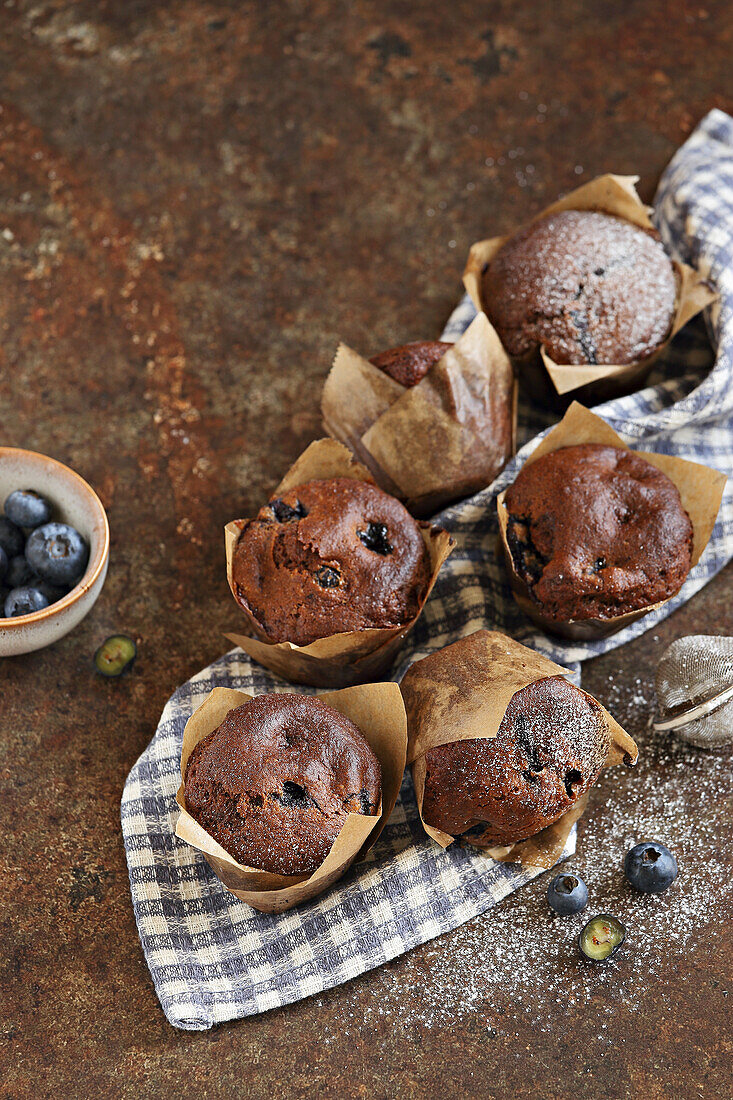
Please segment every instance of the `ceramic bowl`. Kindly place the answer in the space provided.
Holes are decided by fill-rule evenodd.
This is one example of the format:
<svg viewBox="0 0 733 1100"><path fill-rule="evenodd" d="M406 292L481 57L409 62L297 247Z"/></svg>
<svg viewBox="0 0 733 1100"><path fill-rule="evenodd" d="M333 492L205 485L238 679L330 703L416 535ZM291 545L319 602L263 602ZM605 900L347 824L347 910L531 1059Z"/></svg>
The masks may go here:
<svg viewBox="0 0 733 1100"><path fill-rule="evenodd" d="M102 589L107 573L109 553L109 527L105 511L96 493L77 473L54 459L39 453L16 448L0 447L0 508L9 494L16 489L31 488L46 496L54 506L54 520L71 524L88 540L90 555L86 572L78 584L60 600L35 613L10 619L0 617L0 658L31 652L52 644L78 625L95 603Z"/></svg>

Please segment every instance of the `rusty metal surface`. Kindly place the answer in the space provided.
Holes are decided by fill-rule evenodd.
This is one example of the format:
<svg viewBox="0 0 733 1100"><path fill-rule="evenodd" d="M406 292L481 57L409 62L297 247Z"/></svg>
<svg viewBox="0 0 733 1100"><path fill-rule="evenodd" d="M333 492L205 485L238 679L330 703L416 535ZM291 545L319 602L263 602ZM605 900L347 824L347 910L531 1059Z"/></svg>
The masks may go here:
<svg viewBox="0 0 733 1100"><path fill-rule="evenodd" d="M645 198L675 148L710 106L733 109L730 63L733 28L729 3L585 2L422 5L414 2L298 3L7 0L0 13L0 439L68 461L101 492L113 528L110 576L97 608L73 634L44 653L4 661L0 670L0 774L3 1097L339 1096L723 1097L731 1092L731 956L720 933L733 916L729 893L702 901L707 854L733 870L728 758L673 749L647 732L654 665L665 644L683 632L733 632L733 571L728 570L656 632L587 666L584 681L640 739L644 755L639 777L610 773L595 796L573 866L591 871L604 907L629 907L618 869L598 859L623 851L603 805L616 806L630 832L657 788L676 792L669 823L688 870L684 936L668 936L660 908L660 949L633 951L609 978L590 985L571 952L532 949L567 934L549 929L540 880L493 913L325 996L205 1034L175 1033L158 1007L135 933L119 827L119 797L126 772L149 739L170 691L226 648L221 631L234 623L224 573L221 527L234 515L250 513L319 428L318 393L339 338L368 354L407 340L436 337L456 298L467 246L488 231L500 233L568 188L604 170L640 174ZM90 655L112 630L138 636L141 654L133 675L118 684L94 678ZM650 916L636 918L649 941Z"/></svg>

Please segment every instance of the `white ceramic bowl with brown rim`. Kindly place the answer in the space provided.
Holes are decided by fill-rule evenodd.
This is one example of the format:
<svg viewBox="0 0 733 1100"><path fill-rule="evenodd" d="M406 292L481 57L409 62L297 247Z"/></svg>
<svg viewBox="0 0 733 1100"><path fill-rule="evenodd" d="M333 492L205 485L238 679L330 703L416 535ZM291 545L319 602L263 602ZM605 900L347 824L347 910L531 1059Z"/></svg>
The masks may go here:
<svg viewBox="0 0 733 1100"><path fill-rule="evenodd" d="M0 447L0 510L8 495L16 489L33 489L47 498L54 507L54 520L70 524L84 536L90 547L89 561L84 575L74 588L60 600L35 613L8 619L0 616L0 657L12 656L30 652L52 644L78 625L95 603L102 589L107 573L109 554L109 528L106 513L96 493L77 473L61 463L42 454L18 448Z"/></svg>

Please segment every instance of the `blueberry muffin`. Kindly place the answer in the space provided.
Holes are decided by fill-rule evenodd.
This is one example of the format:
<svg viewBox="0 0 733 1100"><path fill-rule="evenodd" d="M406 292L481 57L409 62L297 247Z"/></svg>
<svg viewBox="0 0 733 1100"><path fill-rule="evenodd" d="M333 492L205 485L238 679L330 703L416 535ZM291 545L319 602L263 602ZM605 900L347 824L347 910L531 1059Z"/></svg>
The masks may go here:
<svg viewBox="0 0 733 1100"><path fill-rule="evenodd" d="M232 857L243 865L282 875L311 874L324 862L349 813L376 816L381 800L381 765L357 726L337 711L316 698L294 694L269 694L256 697L228 713L221 725L196 745L188 760L185 777L185 808Z"/></svg>
<svg viewBox="0 0 733 1100"><path fill-rule="evenodd" d="M384 351L370 359L370 363L387 374L401 385L407 388L414 386L425 376L433 365L438 362L453 345L449 342L437 341L417 341Z"/></svg>
<svg viewBox="0 0 733 1100"><path fill-rule="evenodd" d="M547 216L518 232L499 249L482 276L482 292L485 310L510 356L524 358L543 344L551 359L560 364L629 364L650 357L668 338L674 317L677 289L675 270L655 230L645 230L618 217L601 212L568 210Z"/></svg>
<svg viewBox="0 0 733 1100"><path fill-rule="evenodd" d="M248 611L269 641L307 645L316 639L339 633L373 628L392 628L407 624L417 615L428 589L431 571L430 558L418 525L401 503L370 483L343 477L309 482L286 492L263 507L256 518L244 524L234 552L232 567L232 589L239 604Z"/></svg>
<svg viewBox="0 0 733 1100"><path fill-rule="evenodd" d="M511 699L495 738L459 741L434 747L425 754L425 775L422 816L426 824L482 847L509 845L534 835L566 814L596 780L607 757L609 738L601 705L559 675L535 681L519 691Z"/></svg>
<svg viewBox="0 0 733 1100"><path fill-rule="evenodd" d="M558 623L584 619L611 619L667 599L678 591L690 570L694 531L676 486L665 474L639 455L621 448L590 443L560 448L524 466L503 500L508 516L506 543L515 570L543 614Z"/></svg>

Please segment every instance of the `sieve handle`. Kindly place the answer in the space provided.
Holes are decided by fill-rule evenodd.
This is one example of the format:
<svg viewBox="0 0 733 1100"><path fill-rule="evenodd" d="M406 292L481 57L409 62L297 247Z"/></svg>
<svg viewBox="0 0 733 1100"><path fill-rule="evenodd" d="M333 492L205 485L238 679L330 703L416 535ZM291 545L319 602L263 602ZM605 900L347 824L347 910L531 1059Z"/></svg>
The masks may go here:
<svg viewBox="0 0 733 1100"><path fill-rule="evenodd" d="M709 714L733 698L733 685L692 708L669 719L653 722L653 728L658 731L673 730Z"/></svg>

